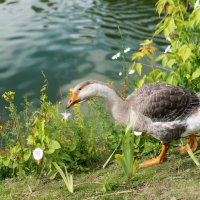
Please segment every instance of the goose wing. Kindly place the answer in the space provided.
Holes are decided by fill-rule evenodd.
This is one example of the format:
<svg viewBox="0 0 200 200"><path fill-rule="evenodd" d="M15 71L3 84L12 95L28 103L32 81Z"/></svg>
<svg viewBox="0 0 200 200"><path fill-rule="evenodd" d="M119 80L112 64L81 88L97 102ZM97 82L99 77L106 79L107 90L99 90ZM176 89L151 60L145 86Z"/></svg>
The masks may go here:
<svg viewBox="0 0 200 200"><path fill-rule="evenodd" d="M150 118L154 121L160 121L162 122L178 120L183 120L193 112L196 108L200 106L200 98L194 93L186 90L180 87L170 85L162 83L151 84L145 85L134 93L127 97L127 100L134 110L141 113L146 116Z"/></svg>

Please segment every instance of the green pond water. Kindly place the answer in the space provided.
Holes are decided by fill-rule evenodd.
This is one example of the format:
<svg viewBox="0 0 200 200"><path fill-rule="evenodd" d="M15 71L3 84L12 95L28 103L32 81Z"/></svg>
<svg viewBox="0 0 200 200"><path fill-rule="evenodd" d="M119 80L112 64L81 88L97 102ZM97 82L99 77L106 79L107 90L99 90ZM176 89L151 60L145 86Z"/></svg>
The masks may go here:
<svg viewBox="0 0 200 200"><path fill-rule="evenodd" d="M62 98L65 98L68 93L68 89L80 81L88 79L109 80L119 82L120 78L118 74L120 70L120 66L110 58L120 50L122 42L118 27L119 26L123 34L126 46L131 48L129 55L138 49L140 43L145 39L151 37L158 19L155 9L155 0L73 0L0 0L0 93L11 90L16 92L16 103L19 105L24 96L28 96L29 100L33 101L37 99L44 79L41 73L43 71L49 81L48 92L49 99L54 102ZM155 41L159 51L163 51L166 45L161 37L157 37ZM3 101L1 98L1 106Z"/></svg>

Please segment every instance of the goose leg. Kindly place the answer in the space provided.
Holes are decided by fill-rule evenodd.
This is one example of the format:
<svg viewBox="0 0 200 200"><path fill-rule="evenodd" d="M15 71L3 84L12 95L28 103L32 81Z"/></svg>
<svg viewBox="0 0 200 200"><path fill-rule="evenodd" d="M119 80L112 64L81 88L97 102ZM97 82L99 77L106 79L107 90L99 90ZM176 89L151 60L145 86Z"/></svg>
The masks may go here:
<svg viewBox="0 0 200 200"><path fill-rule="evenodd" d="M139 167L142 168L148 167L159 164L163 162L165 158L165 155L169 147L169 144L162 144L162 149L160 155L158 157L148 160L147 160L142 163L141 163Z"/></svg>
<svg viewBox="0 0 200 200"><path fill-rule="evenodd" d="M197 149L198 148L197 135L193 134L189 136L189 144L192 151L195 152ZM180 153L186 153L187 151L185 146L181 146L179 149Z"/></svg>

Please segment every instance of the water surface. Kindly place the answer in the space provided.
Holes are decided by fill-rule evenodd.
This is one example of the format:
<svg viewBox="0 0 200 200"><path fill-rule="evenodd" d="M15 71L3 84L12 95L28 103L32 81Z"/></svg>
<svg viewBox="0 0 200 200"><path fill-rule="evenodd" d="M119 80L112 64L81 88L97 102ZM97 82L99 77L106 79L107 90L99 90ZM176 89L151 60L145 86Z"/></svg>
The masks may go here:
<svg viewBox="0 0 200 200"><path fill-rule="evenodd" d="M121 68L117 63L111 60L112 55L121 50L122 42L118 27L119 26L125 39L124 44L132 49L132 53L139 47L139 43L146 38L151 38L153 32L158 19L155 9L155 0L73 0L0 0L0 90L1 94L5 91L12 90L16 92L16 100L18 104L22 101L23 96L27 95L31 101L37 98L43 81L42 70L48 79L49 84L48 95L50 100L54 102L62 97L65 97L68 92L68 88L73 86L80 81L88 79L110 80L117 81L121 78L117 75ZM160 50L164 48L162 38L157 38L156 43Z"/></svg>

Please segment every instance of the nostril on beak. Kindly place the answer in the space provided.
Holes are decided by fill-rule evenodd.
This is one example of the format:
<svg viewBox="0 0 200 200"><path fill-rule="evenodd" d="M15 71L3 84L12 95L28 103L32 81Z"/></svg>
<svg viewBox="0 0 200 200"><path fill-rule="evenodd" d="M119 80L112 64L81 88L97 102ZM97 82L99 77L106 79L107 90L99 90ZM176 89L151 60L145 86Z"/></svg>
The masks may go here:
<svg viewBox="0 0 200 200"><path fill-rule="evenodd" d="M72 103L72 102L71 98L68 102L68 105Z"/></svg>
<svg viewBox="0 0 200 200"><path fill-rule="evenodd" d="M72 100L70 99L67 104L69 106L72 102Z"/></svg>

